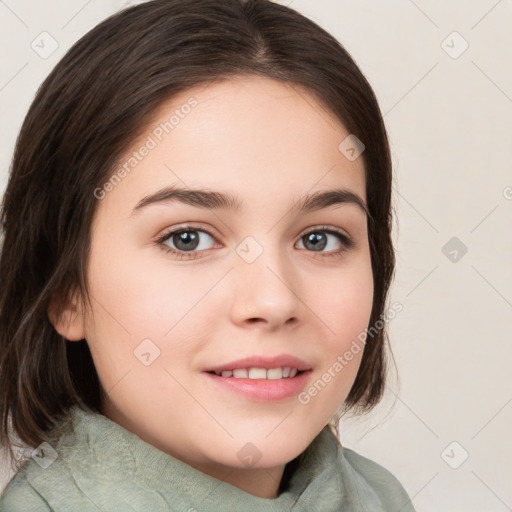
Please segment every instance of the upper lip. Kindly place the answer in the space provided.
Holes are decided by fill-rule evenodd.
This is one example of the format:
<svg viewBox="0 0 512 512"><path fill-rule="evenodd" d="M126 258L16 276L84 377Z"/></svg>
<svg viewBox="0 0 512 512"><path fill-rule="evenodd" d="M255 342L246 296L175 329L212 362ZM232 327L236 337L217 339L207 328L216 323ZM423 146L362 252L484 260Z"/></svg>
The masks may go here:
<svg viewBox="0 0 512 512"><path fill-rule="evenodd" d="M209 372L213 371L218 372L225 370L229 370L255 367L269 369L283 367L297 368L300 371L306 371L311 369L311 365L299 358L288 354L284 354L271 357L257 356L252 356L240 359L223 364L207 368L203 371Z"/></svg>

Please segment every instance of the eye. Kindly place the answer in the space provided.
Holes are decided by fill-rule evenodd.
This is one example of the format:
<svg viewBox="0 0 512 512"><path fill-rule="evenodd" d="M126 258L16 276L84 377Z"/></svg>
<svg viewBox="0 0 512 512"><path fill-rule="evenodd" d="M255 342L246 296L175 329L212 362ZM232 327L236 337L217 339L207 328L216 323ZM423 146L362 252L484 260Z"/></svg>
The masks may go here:
<svg viewBox="0 0 512 512"><path fill-rule="evenodd" d="M201 229L192 227L185 226L175 230L168 232L158 239L156 243L161 246L163 250L174 255L181 259L187 258L192 259L196 258L208 249L209 239L216 240L211 233L205 229Z"/></svg>
<svg viewBox="0 0 512 512"><path fill-rule="evenodd" d="M323 226L307 233L301 236L300 240L299 240L306 249L311 249L315 252L320 252L322 257L338 257L342 256L344 252L350 249L354 246L353 240L347 235L342 232L326 226ZM329 242L329 235L337 239L338 245L342 246L336 250L336 242ZM321 251L327 247L328 251L325 255Z"/></svg>

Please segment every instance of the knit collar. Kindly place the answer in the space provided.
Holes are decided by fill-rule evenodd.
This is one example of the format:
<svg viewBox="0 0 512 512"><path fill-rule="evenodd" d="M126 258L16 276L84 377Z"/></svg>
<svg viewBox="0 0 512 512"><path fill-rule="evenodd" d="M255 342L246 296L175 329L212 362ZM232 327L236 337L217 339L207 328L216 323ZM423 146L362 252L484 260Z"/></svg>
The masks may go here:
<svg viewBox="0 0 512 512"><path fill-rule="evenodd" d="M47 435L47 440L57 456L53 463L44 469L31 460L24 472L30 485L53 510L71 510L113 512L121 509L132 512L163 511L204 512L288 512L292 510L299 512L385 512L391 510L414 512L414 508L406 492L396 478L388 471L374 462L339 444L326 425L302 453L285 468L285 484L276 498L260 498L202 472L160 450L103 415L86 407L73 406L63 421Z"/></svg>
<svg viewBox="0 0 512 512"><path fill-rule="evenodd" d="M327 426L317 435L306 449L286 467L284 477L290 477L281 493L276 498L260 498L202 472L182 461L160 450L105 416L86 407L75 406L69 411L73 430L69 429L70 421L64 422L47 439L59 454L60 462L85 495L102 510L108 510L108 489L116 489L116 496L120 493L131 507L126 509L137 511L176 510L210 512L237 512L241 510L255 512L280 512L292 510L305 511L339 512L346 500L339 465L343 458L342 449ZM45 478L51 478L50 473L45 469ZM54 484L59 485L57 475ZM98 492L99 487L104 488L103 492Z"/></svg>

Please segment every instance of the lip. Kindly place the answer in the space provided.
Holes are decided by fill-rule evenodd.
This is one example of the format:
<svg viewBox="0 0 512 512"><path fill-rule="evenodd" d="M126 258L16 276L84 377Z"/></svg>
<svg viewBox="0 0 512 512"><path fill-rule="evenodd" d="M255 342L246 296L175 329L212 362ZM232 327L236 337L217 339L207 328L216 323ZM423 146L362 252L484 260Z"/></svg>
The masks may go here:
<svg viewBox="0 0 512 512"><path fill-rule="evenodd" d="M305 372L312 369L312 365L297 357L287 354L283 354L270 357L260 356L256 355L236 360L223 364L207 368L202 371L207 372L221 372L224 370L229 370L255 367L269 369L283 367L287 367L296 368L300 371ZM248 379L237 379L240 380L250 380Z"/></svg>
<svg viewBox="0 0 512 512"><path fill-rule="evenodd" d="M272 401L284 400L297 395L305 388L310 376L312 369L298 373L294 378L270 379L254 379L216 376L216 374L204 372L204 374L214 386L216 385L240 395L254 400L267 402Z"/></svg>

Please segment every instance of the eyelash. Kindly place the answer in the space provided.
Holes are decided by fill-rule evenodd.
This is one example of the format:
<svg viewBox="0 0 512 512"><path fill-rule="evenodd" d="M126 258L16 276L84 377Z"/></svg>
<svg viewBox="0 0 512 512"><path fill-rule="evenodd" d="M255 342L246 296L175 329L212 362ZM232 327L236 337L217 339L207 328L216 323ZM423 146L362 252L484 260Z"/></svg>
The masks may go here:
<svg viewBox="0 0 512 512"><path fill-rule="evenodd" d="M191 251L180 251L173 249L164 243L174 235L185 232L192 231L202 232L207 234L215 240L216 240L215 234L204 228L202 228L186 225L167 232L156 240L156 244L160 246L165 252L171 254L179 259L184 259L193 260L209 250ZM334 258L343 256L345 252L351 249L355 244L352 238L345 234L328 226L322 226L313 229L302 234L299 238L300 240L307 235L314 233L323 232L335 235L343 245L342 249L334 252L318 253L321 257ZM314 253L314 251L309 251Z"/></svg>

